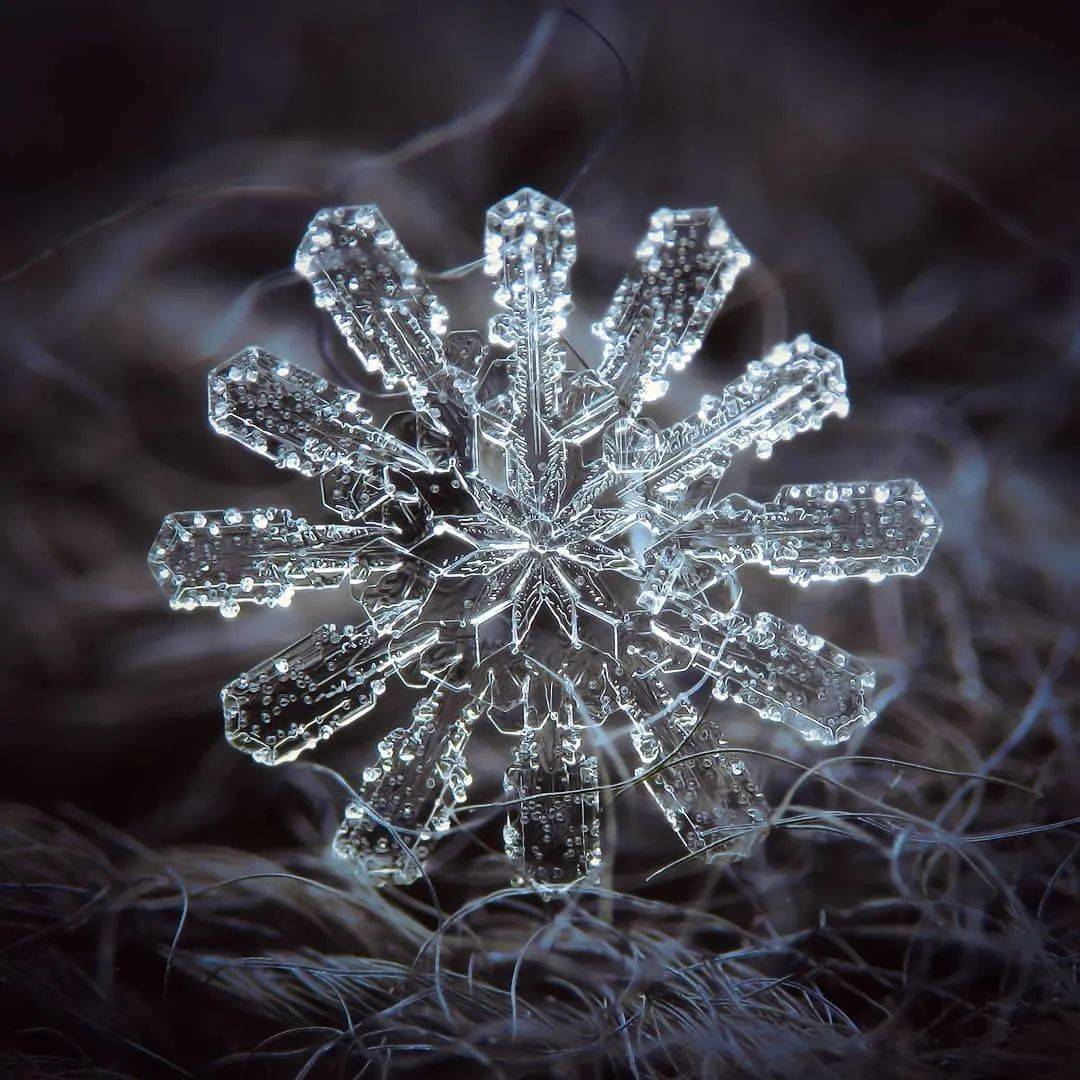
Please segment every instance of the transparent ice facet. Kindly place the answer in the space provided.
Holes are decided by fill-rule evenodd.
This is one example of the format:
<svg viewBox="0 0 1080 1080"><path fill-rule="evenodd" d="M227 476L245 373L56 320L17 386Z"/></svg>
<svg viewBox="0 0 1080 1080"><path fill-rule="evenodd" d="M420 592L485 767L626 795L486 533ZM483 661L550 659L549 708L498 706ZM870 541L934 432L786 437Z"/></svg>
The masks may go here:
<svg viewBox="0 0 1080 1080"><path fill-rule="evenodd" d="M386 689L386 679L405 668L438 642L438 631L424 627L413 633L382 637L374 627L327 624L230 682L222 691L227 737L233 746L248 753L259 763L275 765L290 761L371 710Z"/></svg>
<svg viewBox="0 0 1080 1080"><path fill-rule="evenodd" d="M465 800L472 780L463 752L476 722L483 713L483 705L463 693L440 687L416 703L410 724L395 729L378 744L378 759L364 770L359 801L350 803L334 843L336 853L351 860L376 883L409 884L419 877L433 841L450 827L453 809Z"/></svg>
<svg viewBox="0 0 1080 1080"><path fill-rule="evenodd" d="M681 600L668 605L652 622L653 632L677 654L683 654L691 667L714 678L713 693L718 700L731 699L747 706L764 719L785 724L810 741L832 744L848 739L856 727L870 723L876 716L868 694L875 685L874 671L863 662L803 628L762 611L752 616L735 609L723 615L699 601Z"/></svg>
<svg viewBox="0 0 1080 1080"><path fill-rule="evenodd" d="M792 485L782 488L775 499L762 505L739 495L728 496L687 524L682 533L683 541L698 556L733 568L744 562L763 563L774 574L784 576L799 584L850 577L864 577L877 582L890 575L916 575L925 567L940 530L940 520L919 484L911 479L894 481Z"/></svg>
<svg viewBox="0 0 1080 1080"><path fill-rule="evenodd" d="M494 301L503 311L491 321L489 336L493 345L509 348L509 395L512 423L506 448L506 473L510 492L538 515L550 516L559 507L566 481L567 441L556 437L565 353L562 336L570 308L569 273L576 256L574 223L570 208L528 189L502 201L488 211L485 238L486 270L495 288Z"/></svg>
<svg viewBox="0 0 1080 1080"><path fill-rule="evenodd" d="M209 383L210 420L216 431L240 442L284 468L295 470L306 476L317 476L355 457L394 466L406 471L430 471L431 463L422 453L372 424L357 393L341 389L320 376L287 363L258 348L248 348L211 372Z"/></svg>
<svg viewBox="0 0 1080 1080"><path fill-rule="evenodd" d="M645 489L660 502L673 501L677 521L694 511L692 483L704 477L718 481L737 453L752 447L759 457L769 457L776 442L789 440L801 432L818 429L829 415L846 416L849 407L840 357L802 337L790 344L777 346L763 360L751 362L745 374L727 386L719 396L704 396L697 413L661 432L659 458L626 485L631 489Z"/></svg>
<svg viewBox="0 0 1080 1080"><path fill-rule="evenodd" d="M504 837L508 857L519 875L545 889L561 889L594 879L601 862L597 758L583 752L580 724L575 722L575 702L562 681L535 670L522 679L521 699L522 717L521 736L506 773L504 788L509 805Z"/></svg>
<svg viewBox="0 0 1080 1080"><path fill-rule="evenodd" d="M875 673L866 663L802 628L763 611L753 616L740 612L729 615L727 645L721 661L723 671L714 686L713 695L721 700L728 697L754 710L761 718L786 724L807 740L832 745L849 738L856 728L870 723L877 716L869 696L875 685Z"/></svg>
<svg viewBox="0 0 1080 1080"><path fill-rule="evenodd" d="M766 804L741 758L727 750L717 721L698 711L683 695L673 695L661 677L642 675L610 684L603 707L622 711L632 722L632 741L642 763L637 771L674 831L689 851L715 862L745 856L765 833Z"/></svg>
<svg viewBox="0 0 1080 1080"><path fill-rule="evenodd" d="M166 517L148 559L152 571L161 586L172 589L171 606L188 611L197 606L215 606L225 615L237 614L241 603L272 605L288 604L295 590L338 587L361 568L367 558L364 547L377 548L382 530L337 524L313 525L284 509L268 507L244 511L235 509L173 513Z"/></svg>
<svg viewBox="0 0 1080 1080"><path fill-rule="evenodd" d="M236 614L244 604L284 605L301 590L338 587L353 600L351 623L324 625L230 683L222 692L228 740L263 764L288 762L376 708L390 685L417 700L410 719L383 737L348 809L334 848L377 884L414 882L438 837L452 828L469 789L468 744L477 737L507 739L505 848L514 873L547 895L594 879L601 864L599 766L589 740L612 715L623 715L640 777L687 850L715 860L746 855L767 827L767 809L743 761L726 747L717 718L686 690L693 683L819 743L834 744L873 718L873 672L859 659L773 614L744 611L739 568L756 562L796 583L918 574L925 565L942 527L924 492L913 480L789 485L764 504L724 489L723 474L740 452L768 456L776 445L848 411L841 358L803 336L773 349L684 420L663 429L642 413L701 347L710 324L749 258L715 209L657 210L607 313L594 328L603 348L591 364L565 341L577 240L570 208L528 188L490 208L483 247L496 310L486 333L447 329L447 313L377 207L320 210L302 241L295 264L355 355L413 407L377 423L359 393L253 347L210 372L209 409L213 428L287 469L318 480L333 523L312 523L280 507L189 512L167 515L150 552L151 571L174 607Z"/></svg>
<svg viewBox="0 0 1080 1080"><path fill-rule="evenodd" d="M454 383L457 371L444 349L447 313L376 206L328 208L316 214L297 250L294 267L312 283L316 305L328 311L349 346L368 370L380 373L389 389L402 388L409 393L417 410L438 418L445 409L460 405Z"/></svg>
<svg viewBox="0 0 1080 1080"><path fill-rule="evenodd" d="M604 344L598 375L616 389L632 415L667 391L668 382L665 377L669 370L680 371L701 348L707 328L726 298L739 272L752 261L714 208L682 210L657 209L635 253L635 265L619 285L607 313L592 329Z"/></svg>

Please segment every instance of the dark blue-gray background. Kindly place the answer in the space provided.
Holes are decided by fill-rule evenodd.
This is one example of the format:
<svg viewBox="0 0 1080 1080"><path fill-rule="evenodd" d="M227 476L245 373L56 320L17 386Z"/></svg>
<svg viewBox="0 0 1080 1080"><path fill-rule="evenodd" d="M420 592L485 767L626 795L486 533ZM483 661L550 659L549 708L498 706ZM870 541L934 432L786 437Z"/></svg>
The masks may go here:
<svg viewBox="0 0 1080 1080"><path fill-rule="evenodd" d="M1077 867L1076 782L1077 427L1080 374L1080 60L1068 4L582 4L575 15L533 4L12 4L3 13L2 395L5 617L0 793L14 805L5 815L0 1047L15 1073L85 1067L156 1076L161 1056L187 1069L254 1046L279 1026L334 1025L345 1032L315 1067L358 1070L380 1038L436 1046L390 1054L392 1067L474 1067L481 1046L506 1044L497 1064L512 1076L553 1067L662 1070L672 1042L691 1055L681 1066L805 1075L817 1050L839 1071L1055 1072L1076 1042ZM217 696L221 683L325 619L349 620L345 598L300 598L287 613L170 615L144 564L161 516L172 509L280 503L318 512L311 489L211 434L205 419L205 371L249 342L315 368L330 358L364 383L286 270L305 223L321 205L378 201L421 266L443 271L477 256L485 207L525 183L557 195L573 178L579 245L572 340L582 349L653 207L717 204L756 259L698 359L659 411L674 420L773 342L806 330L845 357L852 415L732 475L733 485L757 497L788 481L918 476L944 516L945 538L921 579L798 591L750 574L748 595L877 664L888 708L856 747L862 754L1009 779L1020 788L872 763L831 770L860 796L807 780L797 795L809 828L780 828L745 866L717 875L686 865L644 882L679 853L645 792L627 792L612 809L610 898L583 900L575 940L532 938L556 910L539 904L496 917L453 945L460 971L477 955L492 995L488 1031L473 1014L441 1036L349 997L354 1024L393 1035L358 1036L291 986L288 1019L248 984L221 987L199 964L251 955L365 956L412 972L387 999L441 986L404 946L363 927L390 915L319 913L320 895L241 897L198 911L176 943L168 998L161 980L189 882L211 883L265 865L334 876L319 860L344 796L322 773L258 768L223 744ZM722 988L669 1039L648 1029L650 986L684 1002L681 966L718 976L720 955L751 942L761 971L845 1009L771 1047L766 1021L737 1053L715 1032ZM505 884L496 815L432 862L437 904L447 914ZM516 1052L509 1040L507 957L538 939L546 943L513 984L542 1018L548 996L620 1003L599 1020L589 1006ZM319 758L354 778L378 736L402 718L393 708L362 722ZM475 276L441 288L457 328L484 325L488 292ZM731 711L731 739L810 764L818 758ZM510 743L486 737L476 748L477 790L494 797ZM764 757L752 765L775 804L799 774ZM595 925L633 927L660 951L645 957L607 939ZM715 920L707 935L640 899L686 906ZM430 927L439 922L423 887L393 904ZM288 1075L303 1068L303 1054L275 1063Z"/></svg>

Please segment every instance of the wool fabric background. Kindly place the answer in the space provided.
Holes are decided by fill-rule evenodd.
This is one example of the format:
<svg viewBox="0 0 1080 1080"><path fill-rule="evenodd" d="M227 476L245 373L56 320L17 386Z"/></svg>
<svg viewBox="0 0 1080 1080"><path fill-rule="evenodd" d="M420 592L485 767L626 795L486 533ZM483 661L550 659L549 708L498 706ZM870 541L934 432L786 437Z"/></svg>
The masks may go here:
<svg viewBox="0 0 1080 1080"><path fill-rule="evenodd" d="M583 3L573 9L529 3L70 3L8 4L2 19L4 145L0 395L3 456L3 716L0 744L0 1074L15 1076L767 1076L984 1077L1069 1074L1080 1042L1077 609L1080 386L1080 61L1067 5L972 3ZM658 414L676 420L773 343L806 331L845 357L852 415L731 473L732 488L758 498L789 482L917 476L944 517L944 537L922 577L801 589L747 573L748 598L870 660L880 672L880 720L836 752L815 752L730 706L715 706L776 809L773 831L746 862L720 869L686 862L644 789L608 799L600 886L548 903L509 883L496 806L464 813L416 887L373 891L327 852L347 791L405 703L391 700L301 764L262 769L225 744L217 692L227 680L325 620L349 621L346 596L300 596L288 611L170 614L144 558L164 513L196 507L286 505L317 515L317 490L212 434L204 416L206 370L248 343L371 387L290 272L292 249L321 206L376 201L422 267L440 273L478 257L485 207L524 184L569 198L579 225L572 341L582 351L654 207L717 204L757 261ZM480 275L451 275L438 286L456 328L483 327L491 299ZM496 803L510 742L482 734L472 741L476 802ZM606 781L625 776L630 748L615 733L602 745Z"/></svg>

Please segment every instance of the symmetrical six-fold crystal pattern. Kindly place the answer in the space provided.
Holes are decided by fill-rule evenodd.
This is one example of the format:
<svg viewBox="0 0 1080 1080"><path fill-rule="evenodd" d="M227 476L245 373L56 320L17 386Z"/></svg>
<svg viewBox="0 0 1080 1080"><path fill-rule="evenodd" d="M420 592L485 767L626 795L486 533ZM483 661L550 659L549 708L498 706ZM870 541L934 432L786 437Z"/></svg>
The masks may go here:
<svg viewBox="0 0 1080 1080"><path fill-rule="evenodd" d="M279 507L168 515L150 554L151 568L177 609L211 606L232 617L246 604L285 605L298 589L350 587L355 621L320 628L230 683L222 692L229 741L266 765L289 761L372 710L393 683L416 696L410 721L383 738L336 840L336 850L376 881L412 882L469 791L468 743L481 727L515 739L506 774L506 850L519 876L548 891L592 877L600 861L600 772L589 731L617 716L627 725L645 784L683 844L710 860L744 855L765 829L767 807L745 768L690 690L703 685L819 743L835 744L872 719L873 671L846 652L771 614L744 612L736 573L752 562L798 583L919 573L939 535L939 520L919 485L911 480L788 486L766 503L722 491L722 476L744 449L768 457L773 446L848 410L841 360L804 337L777 347L689 417L663 430L641 415L700 348L708 326L749 258L714 209L656 212L606 315L593 327L603 346L598 362L588 368L564 341L576 233L570 209L530 189L494 205L486 217L486 265L497 309L487 334L447 331L447 314L376 207L325 209L314 218L295 261L360 362L412 406L379 426L357 393L252 347L209 374L209 411L213 428L287 469L321 480L324 504L341 520L315 525Z"/></svg>

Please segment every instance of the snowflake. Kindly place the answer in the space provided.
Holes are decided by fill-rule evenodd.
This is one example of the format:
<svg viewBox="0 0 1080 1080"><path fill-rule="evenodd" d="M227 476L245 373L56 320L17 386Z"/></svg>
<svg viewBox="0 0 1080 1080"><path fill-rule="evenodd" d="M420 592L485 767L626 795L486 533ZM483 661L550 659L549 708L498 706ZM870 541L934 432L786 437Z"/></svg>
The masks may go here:
<svg viewBox="0 0 1080 1080"><path fill-rule="evenodd" d="M564 340L576 241L568 207L527 188L495 205L486 215L485 264L498 309L488 334L446 330L447 314L380 213L373 205L318 212L299 247L295 264L358 358L394 392L409 395L413 409L377 426L359 394L252 347L210 372L209 413L213 428L288 469L321 480L323 501L341 522L315 525L280 508L175 513L167 517L149 555L152 570L178 610L212 605L231 618L243 604L286 605L297 589L349 587L358 609L354 624L323 626L231 682L222 692L228 740L262 764L286 763L372 710L392 680L419 693L410 721L381 740L334 846L375 882L415 881L437 835L448 830L471 782L465 748L481 719L517 740L505 777L505 847L518 875L547 892L592 877L600 863L598 765L582 738L615 715L629 728L644 782L686 848L711 860L742 856L766 828L766 805L744 766L694 699L702 685L819 743L835 744L872 719L873 672L864 662L775 615L742 611L738 569L755 562L797 583L920 572L941 528L921 486L910 480L787 486L765 504L720 489L732 457L749 447L765 458L773 446L848 410L841 360L804 337L776 348L688 418L663 429L640 415L700 348L707 328L749 258L714 209L657 210L596 334L604 346L598 364L586 367Z"/></svg>

